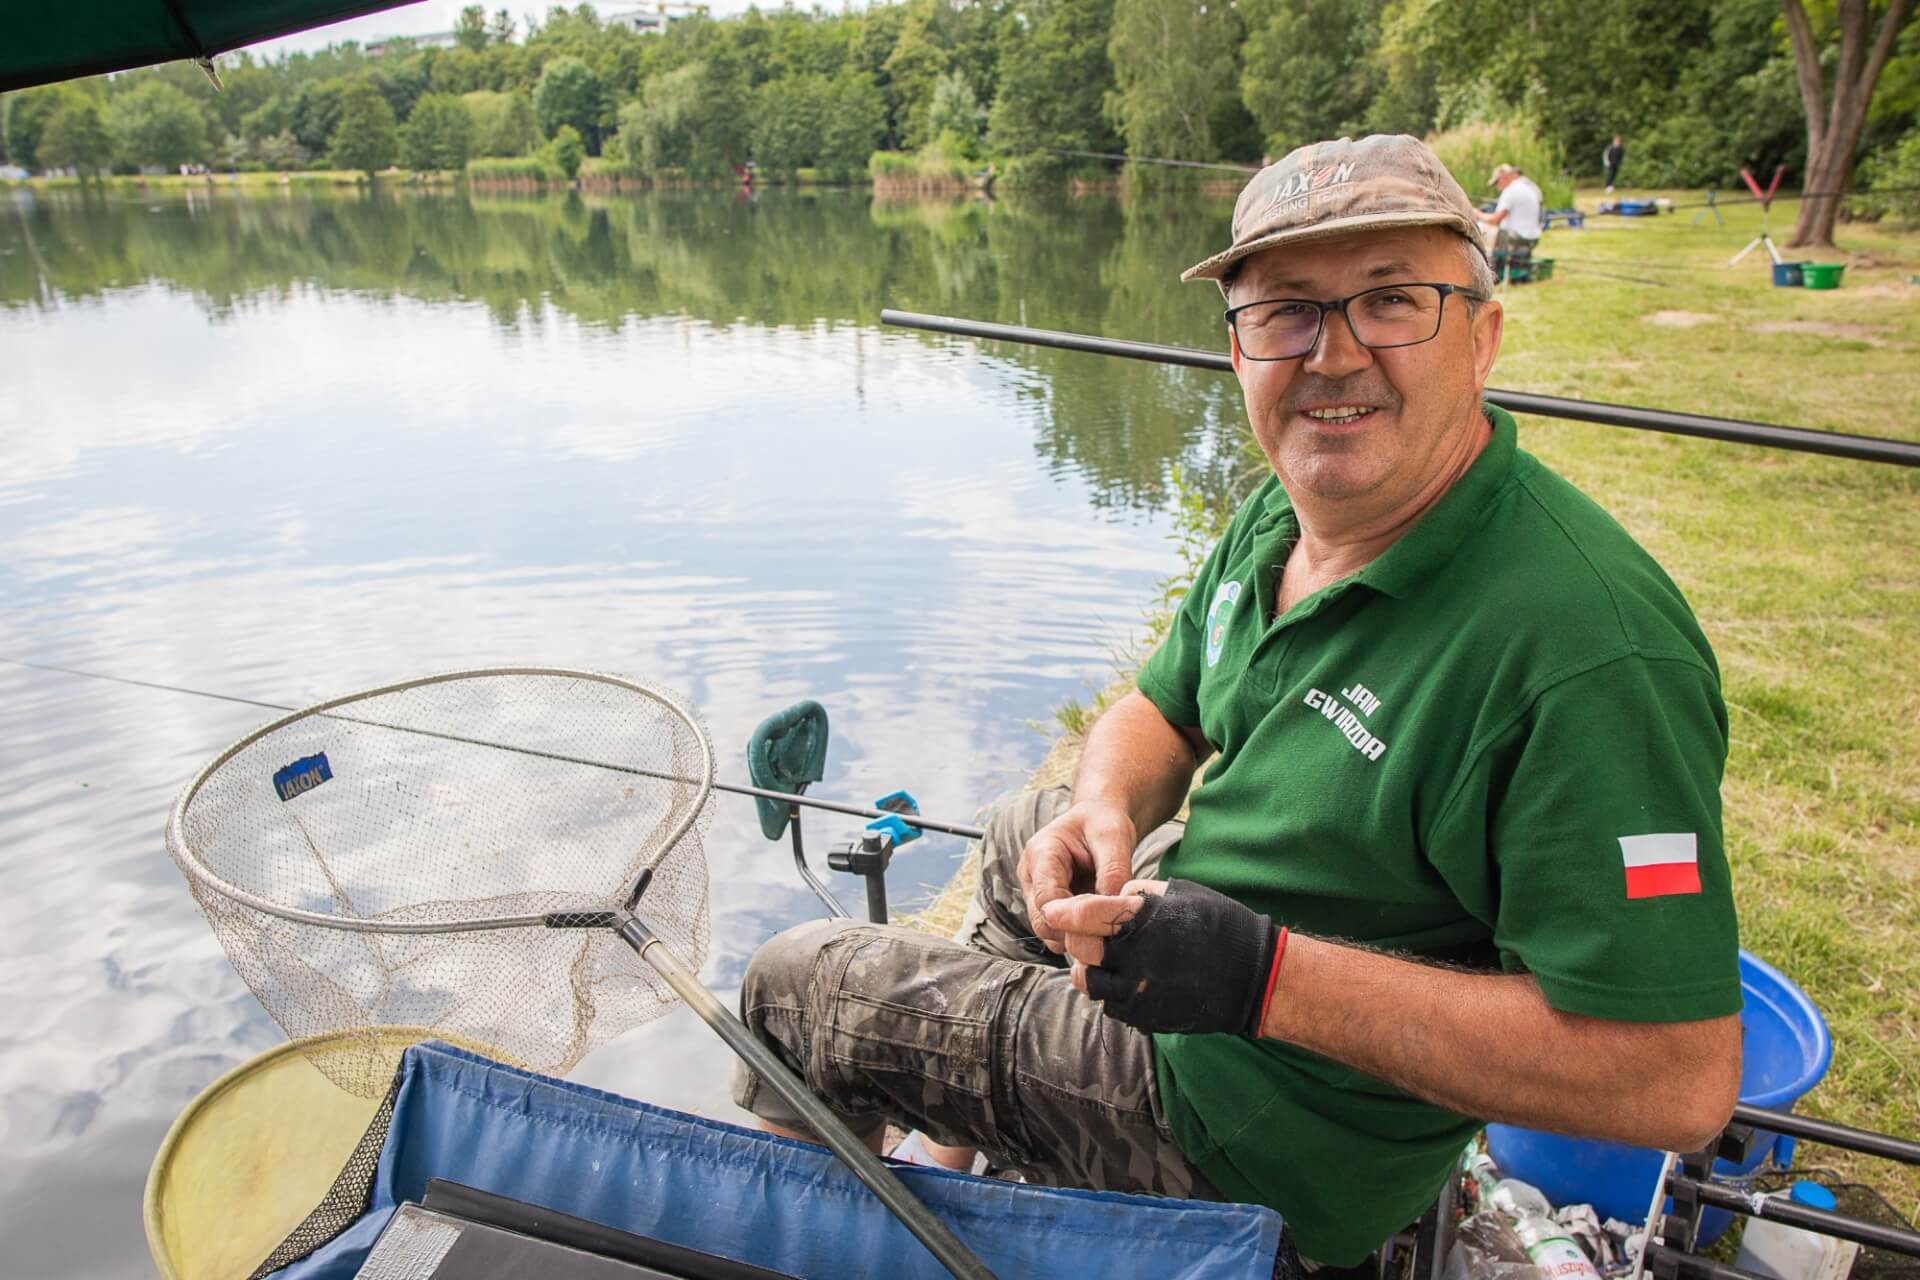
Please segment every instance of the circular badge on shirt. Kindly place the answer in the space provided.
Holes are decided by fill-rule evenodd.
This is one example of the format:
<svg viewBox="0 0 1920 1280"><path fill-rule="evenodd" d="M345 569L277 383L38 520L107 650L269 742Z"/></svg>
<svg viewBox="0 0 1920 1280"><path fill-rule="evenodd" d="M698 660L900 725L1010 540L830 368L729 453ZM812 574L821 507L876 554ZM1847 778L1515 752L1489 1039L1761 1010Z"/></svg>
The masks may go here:
<svg viewBox="0 0 1920 1280"><path fill-rule="evenodd" d="M1222 585L1217 589L1209 610L1206 625L1206 666L1211 667L1217 664L1223 651L1225 635L1235 603L1241 594L1241 583L1233 581Z"/></svg>

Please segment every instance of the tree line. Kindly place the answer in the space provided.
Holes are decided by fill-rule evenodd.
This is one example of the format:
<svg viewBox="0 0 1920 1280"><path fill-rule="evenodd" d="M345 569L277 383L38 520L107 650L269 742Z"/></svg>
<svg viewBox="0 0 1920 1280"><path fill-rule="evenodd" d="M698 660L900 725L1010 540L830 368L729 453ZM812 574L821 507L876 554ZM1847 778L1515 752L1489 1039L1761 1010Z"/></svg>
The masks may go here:
<svg viewBox="0 0 1920 1280"><path fill-rule="evenodd" d="M1810 133L1849 142L1844 169L1815 156L1821 176L1848 177L1855 155L1884 168L1920 122L1920 29L1900 0L1681 0L929 0L902 0L844 12L757 9L724 21L696 15L649 35L603 19L591 5L553 9L523 32L505 10L466 9L446 50L390 41L376 56L351 43L263 62L244 53L219 59L224 92L185 63L26 91L0 98L0 145L14 165L91 171L199 163L222 169L310 167L459 169L471 158L545 154L563 164L594 156L621 173L714 177L750 160L770 174L812 168L829 178L861 175L873 150L937 150L1042 177L1087 164L1061 151L1251 163L1316 138L1372 131L1425 133L1488 120L1524 121L1568 175L1594 175L1612 134L1627 137L1627 180L1637 185L1728 185L1742 166L1806 173ZM1871 70L1857 130L1810 128L1807 57L1842 98Z"/></svg>

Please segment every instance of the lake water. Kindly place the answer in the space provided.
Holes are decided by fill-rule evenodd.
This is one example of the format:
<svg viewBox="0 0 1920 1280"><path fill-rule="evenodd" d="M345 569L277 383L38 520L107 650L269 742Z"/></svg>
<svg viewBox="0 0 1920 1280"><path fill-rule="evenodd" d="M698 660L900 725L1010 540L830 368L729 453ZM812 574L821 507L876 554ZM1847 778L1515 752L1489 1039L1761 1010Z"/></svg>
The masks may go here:
<svg viewBox="0 0 1920 1280"><path fill-rule="evenodd" d="M904 785L930 815L965 821L1039 762L1052 708L1103 681L1175 561L1166 512L1173 468L1205 487L1232 473L1240 415L1230 382L1216 375L880 329L883 305L1172 342L1218 345L1218 296L1174 276L1226 236L1225 200L886 204L846 191L742 198L721 190L614 200L488 200L449 195L243 196L218 191L153 199L0 197L0 657L291 704L445 669L528 662L617 672L678 690L711 729L725 780L745 780L744 743L760 718L803 697L825 704L835 732L820 795L864 802ZM281 1037L228 966L163 850L166 809L193 772L270 714L253 706L0 664L0 1269L13 1276L120 1277L147 1273L138 1202L148 1164L170 1119L208 1081ZM721 796L709 842L714 942L703 976L729 1002L757 942L820 911L743 800ZM728 1119L726 1049L683 1010L589 1056L576 1078ZM947 879L960 842L928 837L896 859L891 892L900 905ZM856 831L857 820L809 817L815 851Z"/></svg>

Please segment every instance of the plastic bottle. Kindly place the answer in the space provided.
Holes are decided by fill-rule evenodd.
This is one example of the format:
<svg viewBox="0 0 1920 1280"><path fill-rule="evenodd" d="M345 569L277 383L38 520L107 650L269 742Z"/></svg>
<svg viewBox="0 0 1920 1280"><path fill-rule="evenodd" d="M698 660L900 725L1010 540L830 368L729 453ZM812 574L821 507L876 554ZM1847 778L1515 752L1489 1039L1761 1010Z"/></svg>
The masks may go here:
<svg viewBox="0 0 1920 1280"><path fill-rule="evenodd" d="M1517 1222L1524 1219L1537 1216L1551 1220L1555 1211L1551 1203L1537 1188L1516 1178L1501 1178L1486 1195L1487 1203Z"/></svg>
<svg viewBox="0 0 1920 1280"><path fill-rule="evenodd" d="M1491 1192L1500 1179L1499 1170L1488 1153L1469 1143L1463 1158L1462 1170L1475 1184L1479 1203L1485 1205Z"/></svg>
<svg viewBox="0 0 1920 1280"><path fill-rule="evenodd" d="M1762 1217L1747 1222L1734 1266L1778 1280L1846 1280L1859 1246ZM1789 1197L1793 1203L1834 1212L1837 1203L1830 1190L1816 1183L1802 1181L1793 1183Z"/></svg>
<svg viewBox="0 0 1920 1280"><path fill-rule="evenodd" d="M1544 1280L1601 1280L1600 1273L1586 1254L1561 1225L1549 1217L1532 1213L1513 1224L1516 1233Z"/></svg>

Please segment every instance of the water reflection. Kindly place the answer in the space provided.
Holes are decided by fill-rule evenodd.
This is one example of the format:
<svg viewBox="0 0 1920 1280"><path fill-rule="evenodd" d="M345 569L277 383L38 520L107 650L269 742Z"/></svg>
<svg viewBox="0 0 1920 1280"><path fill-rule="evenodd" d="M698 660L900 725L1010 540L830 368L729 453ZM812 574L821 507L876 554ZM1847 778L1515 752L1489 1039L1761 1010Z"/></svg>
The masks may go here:
<svg viewBox="0 0 1920 1280"><path fill-rule="evenodd" d="M906 784L930 812L961 819L1030 770L1045 742L1026 725L1106 671L1171 562L1161 510L1171 465L1209 476L1232 470L1237 404L1216 376L875 329L882 304L1189 343L1209 340L1218 305L1204 290L1160 284L1223 230L1224 206L1080 203L888 206L837 193L738 204L719 192L631 200L473 201L455 197L13 201L0 216L0 653L289 703L437 670L520 660L619 671L676 688L708 721L729 777L756 721L799 697L819 698L835 717L825 794L865 799ZM0 665L0 1029L0 1254L18 1275L121 1276L142 1271L137 1191L168 1119L214 1074L278 1039L196 915L160 844L167 805L197 767L266 715L257 709ZM714 946L704 976L726 994L758 940L817 909L747 810L720 809L712 836ZM581 1079L724 1116L725 1049L679 1013L589 1058ZM946 878L959 842L928 838L896 861L895 901ZM809 820L816 849L855 825Z"/></svg>
<svg viewBox="0 0 1920 1280"><path fill-rule="evenodd" d="M216 190L196 197L17 196L0 227L0 308L54 310L103 301L109 292L156 281L194 296L211 319L243 345L244 316L313 287L393 302L478 303L502 326L538 344L553 313L582 322L604 340L657 316L681 317L717 326L871 326L881 307L958 311L975 318L1210 346L1220 345L1219 302L1211 286L1174 286L1173 275L1225 236L1228 206L1212 199L1031 198L987 203L876 202L850 192L778 193L749 202L709 192L667 193L643 199L529 199L386 193L351 197L240 197ZM1239 418L1231 385L1217 375L995 344L992 356L1030 375L1022 384L1046 406L1036 445L1051 463L1086 479L1101 507L1154 509L1164 499L1167 463L1186 455L1225 456Z"/></svg>

